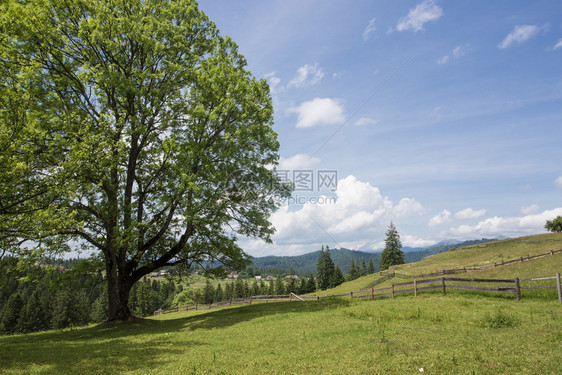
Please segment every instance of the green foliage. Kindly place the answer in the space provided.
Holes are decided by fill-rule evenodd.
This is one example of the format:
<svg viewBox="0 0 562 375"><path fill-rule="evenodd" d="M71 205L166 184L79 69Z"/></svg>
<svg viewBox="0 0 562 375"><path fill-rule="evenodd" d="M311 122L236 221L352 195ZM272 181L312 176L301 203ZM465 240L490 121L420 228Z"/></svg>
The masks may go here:
<svg viewBox="0 0 562 375"><path fill-rule="evenodd" d="M129 289L145 275L164 266L183 266L206 262L211 259L229 268L240 269L248 264L248 258L229 229L235 221L237 234L270 241L273 228L267 217L278 207L278 201L270 197L290 195L290 187L281 184L272 166L277 165L279 144L272 128L274 114L266 80L257 80L246 69L246 61L231 38L222 36L193 0L133 1L111 3L76 0L31 2L8 0L0 3L0 104L0 161L2 178L0 182L0 248L32 263L48 254L69 251L69 242L96 253L103 265L108 286L108 320L129 319ZM27 241L30 247L16 246ZM211 272L222 273L220 266Z"/></svg>
<svg viewBox="0 0 562 375"><path fill-rule="evenodd" d="M287 293L283 280L280 275L277 275L274 285L274 294L277 295L283 295Z"/></svg>
<svg viewBox="0 0 562 375"><path fill-rule="evenodd" d="M342 271L338 264L336 266L334 272L334 273L331 280L332 280L331 287L336 287L340 285L346 281Z"/></svg>
<svg viewBox="0 0 562 375"><path fill-rule="evenodd" d="M52 328L59 329L83 325L90 321L89 312L89 306L84 293L73 288L68 288L59 294L55 302L54 306L52 322Z"/></svg>
<svg viewBox="0 0 562 375"><path fill-rule="evenodd" d="M367 274L373 274L375 272L374 263L372 257L371 259L370 257L368 266L367 270Z"/></svg>
<svg viewBox="0 0 562 375"><path fill-rule="evenodd" d="M19 324L22 313L24 306L24 302L19 292L11 295L2 311L2 318L0 322L0 332L11 334L10 333L20 332Z"/></svg>
<svg viewBox="0 0 562 375"><path fill-rule="evenodd" d="M317 276L318 286L321 290L325 290L329 288L332 284L332 280L334 273L335 269L334 264L331 258L330 253L329 247L327 245L325 251L323 246L318 256L317 267Z"/></svg>
<svg viewBox="0 0 562 375"><path fill-rule="evenodd" d="M392 222L388 228L386 232L385 247L381 255L380 270L385 270L394 265L404 264L404 255L401 250L402 246L399 234L394 224Z"/></svg>
<svg viewBox="0 0 562 375"><path fill-rule="evenodd" d="M216 301L215 300L216 291L213 286L207 278L205 287L203 293L203 299L205 304L211 304Z"/></svg>
<svg viewBox="0 0 562 375"><path fill-rule="evenodd" d="M554 219L549 221L547 220L545 225L545 229L550 232L562 232L562 216L558 216Z"/></svg>

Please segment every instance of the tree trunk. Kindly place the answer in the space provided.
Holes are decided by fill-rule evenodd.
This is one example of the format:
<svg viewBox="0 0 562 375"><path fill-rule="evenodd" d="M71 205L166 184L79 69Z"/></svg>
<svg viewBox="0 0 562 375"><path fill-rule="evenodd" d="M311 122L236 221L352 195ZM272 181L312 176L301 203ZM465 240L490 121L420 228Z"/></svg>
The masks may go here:
<svg viewBox="0 0 562 375"><path fill-rule="evenodd" d="M127 276L118 271L118 267L107 262L106 266L107 274L108 302L108 321L113 321L120 320L124 321L133 319L135 317L131 312L128 305L130 292L133 283L127 278Z"/></svg>

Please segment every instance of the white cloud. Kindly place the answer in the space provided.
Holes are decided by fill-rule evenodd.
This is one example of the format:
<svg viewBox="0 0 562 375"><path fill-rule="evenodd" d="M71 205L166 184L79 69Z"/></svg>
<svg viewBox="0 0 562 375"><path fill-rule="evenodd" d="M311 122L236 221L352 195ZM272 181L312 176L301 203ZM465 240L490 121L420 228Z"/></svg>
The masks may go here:
<svg viewBox="0 0 562 375"><path fill-rule="evenodd" d="M343 112L343 107L338 100L329 98L316 98L310 101L304 102L298 107L292 108L291 111L298 114L298 118L296 126L298 128L305 128L317 125L325 125L342 124L346 121Z"/></svg>
<svg viewBox="0 0 562 375"><path fill-rule="evenodd" d="M521 207L520 212L523 215L528 215L533 214L539 211L539 206L535 204L531 204L533 205L525 206Z"/></svg>
<svg viewBox="0 0 562 375"><path fill-rule="evenodd" d="M288 158L281 157L279 163L278 170L294 170L311 169L315 166L320 163L320 158L313 157L307 154L298 154Z"/></svg>
<svg viewBox="0 0 562 375"><path fill-rule="evenodd" d="M446 55L437 60L437 63L441 65L444 64L448 63L450 59L449 55Z"/></svg>
<svg viewBox="0 0 562 375"><path fill-rule="evenodd" d="M474 219L479 218L485 215L487 211L485 209L475 210L471 209L473 208L466 208L455 213L454 217L458 220Z"/></svg>
<svg viewBox="0 0 562 375"><path fill-rule="evenodd" d="M401 241L404 246L413 247L426 247L434 245L438 242L434 240L423 239L412 235L406 234L405 235L401 235Z"/></svg>
<svg viewBox="0 0 562 375"><path fill-rule="evenodd" d="M408 215L416 214L420 214L424 212L423 206L418 202L413 199L409 198L402 198L399 202L393 209L393 213L398 217Z"/></svg>
<svg viewBox="0 0 562 375"><path fill-rule="evenodd" d="M374 125L378 123L379 121L369 118L363 117L361 118L359 118L354 124L357 126L361 126Z"/></svg>
<svg viewBox="0 0 562 375"><path fill-rule="evenodd" d="M557 178L556 178L554 182L555 184L558 188L562 188L562 176L561 176Z"/></svg>
<svg viewBox="0 0 562 375"><path fill-rule="evenodd" d="M562 48L562 39L559 39L558 41L553 48L555 50L559 48Z"/></svg>
<svg viewBox="0 0 562 375"><path fill-rule="evenodd" d="M554 218L562 214L562 207L544 211L541 213L531 214L519 217L500 217L496 216L482 221L475 225L462 225L457 227L451 228L446 232L441 235L444 237L453 237L459 239L472 239L480 237L493 237L502 236L515 237L532 234L540 233L544 232L544 226L546 221Z"/></svg>
<svg viewBox="0 0 562 375"><path fill-rule="evenodd" d="M396 29L399 31L412 30L415 32L422 31L425 23L438 20L443 14L443 10L438 6L437 6L433 0L425 0L414 8L410 10L407 16L399 20Z"/></svg>
<svg viewBox="0 0 562 375"><path fill-rule="evenodd" d="M498 46L501 50L509 47L516 43L520 44L528 40L534 36L539 32L540 28L536 25L519 25L515 26L514 30L506 36L506 37Z"/></svg>
<svg viewBox="0 0 562 375"><path fill-rule="evenodd" d="M451 212L445 209L438 214L433 217L429 220L428 224L430 227L440 225L449 222L451 219Z"/></svg>
<svg viewBox="0 0 562 375"><path fill-rule="evenodd" d="M290 81L288 85L290 87L303 87L309 85L313 85L319 82L324 76L322 69L318 66L318 62L314 65L307 64L297 69L297 76Z"/></svg>
<svg viewBox="0 0 562 375"><path fill-rule="evenodd" d="M345 242L363 246L383 237L388 223L400 216L411 216L419 214L424 209L420 203L410 198L402 198L397 205L382 195L379 188L368 183L357 180L354 176L350 175L338 181L336 192L336 200L328 204L322 204L306 203L299 207L284 205L271 216L271 221L277 230L272 239L278 245L319 243L334 240L341 244Z"/></svg>
<svg viewBox="0 0 562 375"><path fill-rule="evenodd" d="M470 45L468 44L464 44L466 45L459 45L454 48L451 52L451 53L444 56L437 60L437 63L441 65L447 63L451 61L451 58L458 59L462 57L466 54L469 49Z"/></svg>
<svg viewBox="0 0 562 375"><path fill-rule="evenodd" d="M363 40L366 41L368 40L373 32L376 31L376 18L372 18L367 26L364 30L363 35Z"/></svg>

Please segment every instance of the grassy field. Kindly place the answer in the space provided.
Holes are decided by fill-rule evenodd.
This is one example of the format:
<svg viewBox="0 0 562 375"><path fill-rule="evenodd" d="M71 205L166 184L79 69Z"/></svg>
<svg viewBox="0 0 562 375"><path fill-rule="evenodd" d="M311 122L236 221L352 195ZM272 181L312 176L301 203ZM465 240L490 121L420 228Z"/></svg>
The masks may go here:
<svg viewBox="0 0 562 375"><path fill-rule="evenodd" d="M409 374L417 373L422 367L425 374L561 374L562 307L555 301L520 301L494 299L473 295L442 297L434 294L415 298L384 299L371 302L340 298L309 302L265 303L206 312L187 312L160 316L135 323L102 325L61 332L50 332L0 338L0 372L7 374L239 374L321 374Z"/></svg>
<svg viewBox="0 0 562 375"><path fill-rule="evenodd" d="M193 311L162 315L132 323L113 323L70 330L4 337L0 337L0 373L5 374L255 374L414 374L423 369L423 374L562 374L562 304L558 303L555 290L523 291L523 299L519 302L511 295L464 291L453 291L444 296L438 291L425 292L417 297L402 295L395 299L383 298L374 301L339 298L305 302L260 303L205 311ZM433 270L494 261L536 254L560 247L562 236L544 235L526 239L502 241L482 247L465 248L437 255L418 263L399 266L399 272L417 274L422 270ZM554 255L537 260L458 275L464 277L510 278L551 275L562 270L562 255ZM370 275L342 285L328 294L345 293L362 289L374 281L379 275ZM405 280L396 278L380 286Z"/></svg>

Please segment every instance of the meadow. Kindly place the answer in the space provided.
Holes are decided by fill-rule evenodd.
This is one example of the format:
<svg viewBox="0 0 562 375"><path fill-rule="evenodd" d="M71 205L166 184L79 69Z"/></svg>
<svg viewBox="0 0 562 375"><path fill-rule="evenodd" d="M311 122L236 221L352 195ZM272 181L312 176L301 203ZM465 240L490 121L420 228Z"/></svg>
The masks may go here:
<svg viewBox="0 0 562 375"><path fill-rule="evenodd" d="M353 299L347 297L322 299L318 301L254 303L203 311L191 311L161 315L128 323L109 323L69 330L0 337L0 373L11 374L257 374L414 374L422 372L426 374L549 374L562 373L562 305L558 301L554 290L524 290L523 299L519 302L510 294L486 293L455 290L443 297L439 291L424 292L416 297L410 294L400 295L395 298L380 298L373 301ZM541 237L533 237L535 243L521 242L525 249L510 250L511 243L482 247L458 249L432 257L418 263L419 270L413 264L396 267L414 273L422 269L438 268L453 262L450 258L464 253L474 263L493 262L501 254L506 260L525 252L542 251L549 246L560 246L560 242ZM531 261L495 268L473 274L486 277L545 276L562 270L562 254ZM372 274L345 284L329 292L333 294L359 290L380 276ZM404 281L396 278L380 285Z"/></svg>

